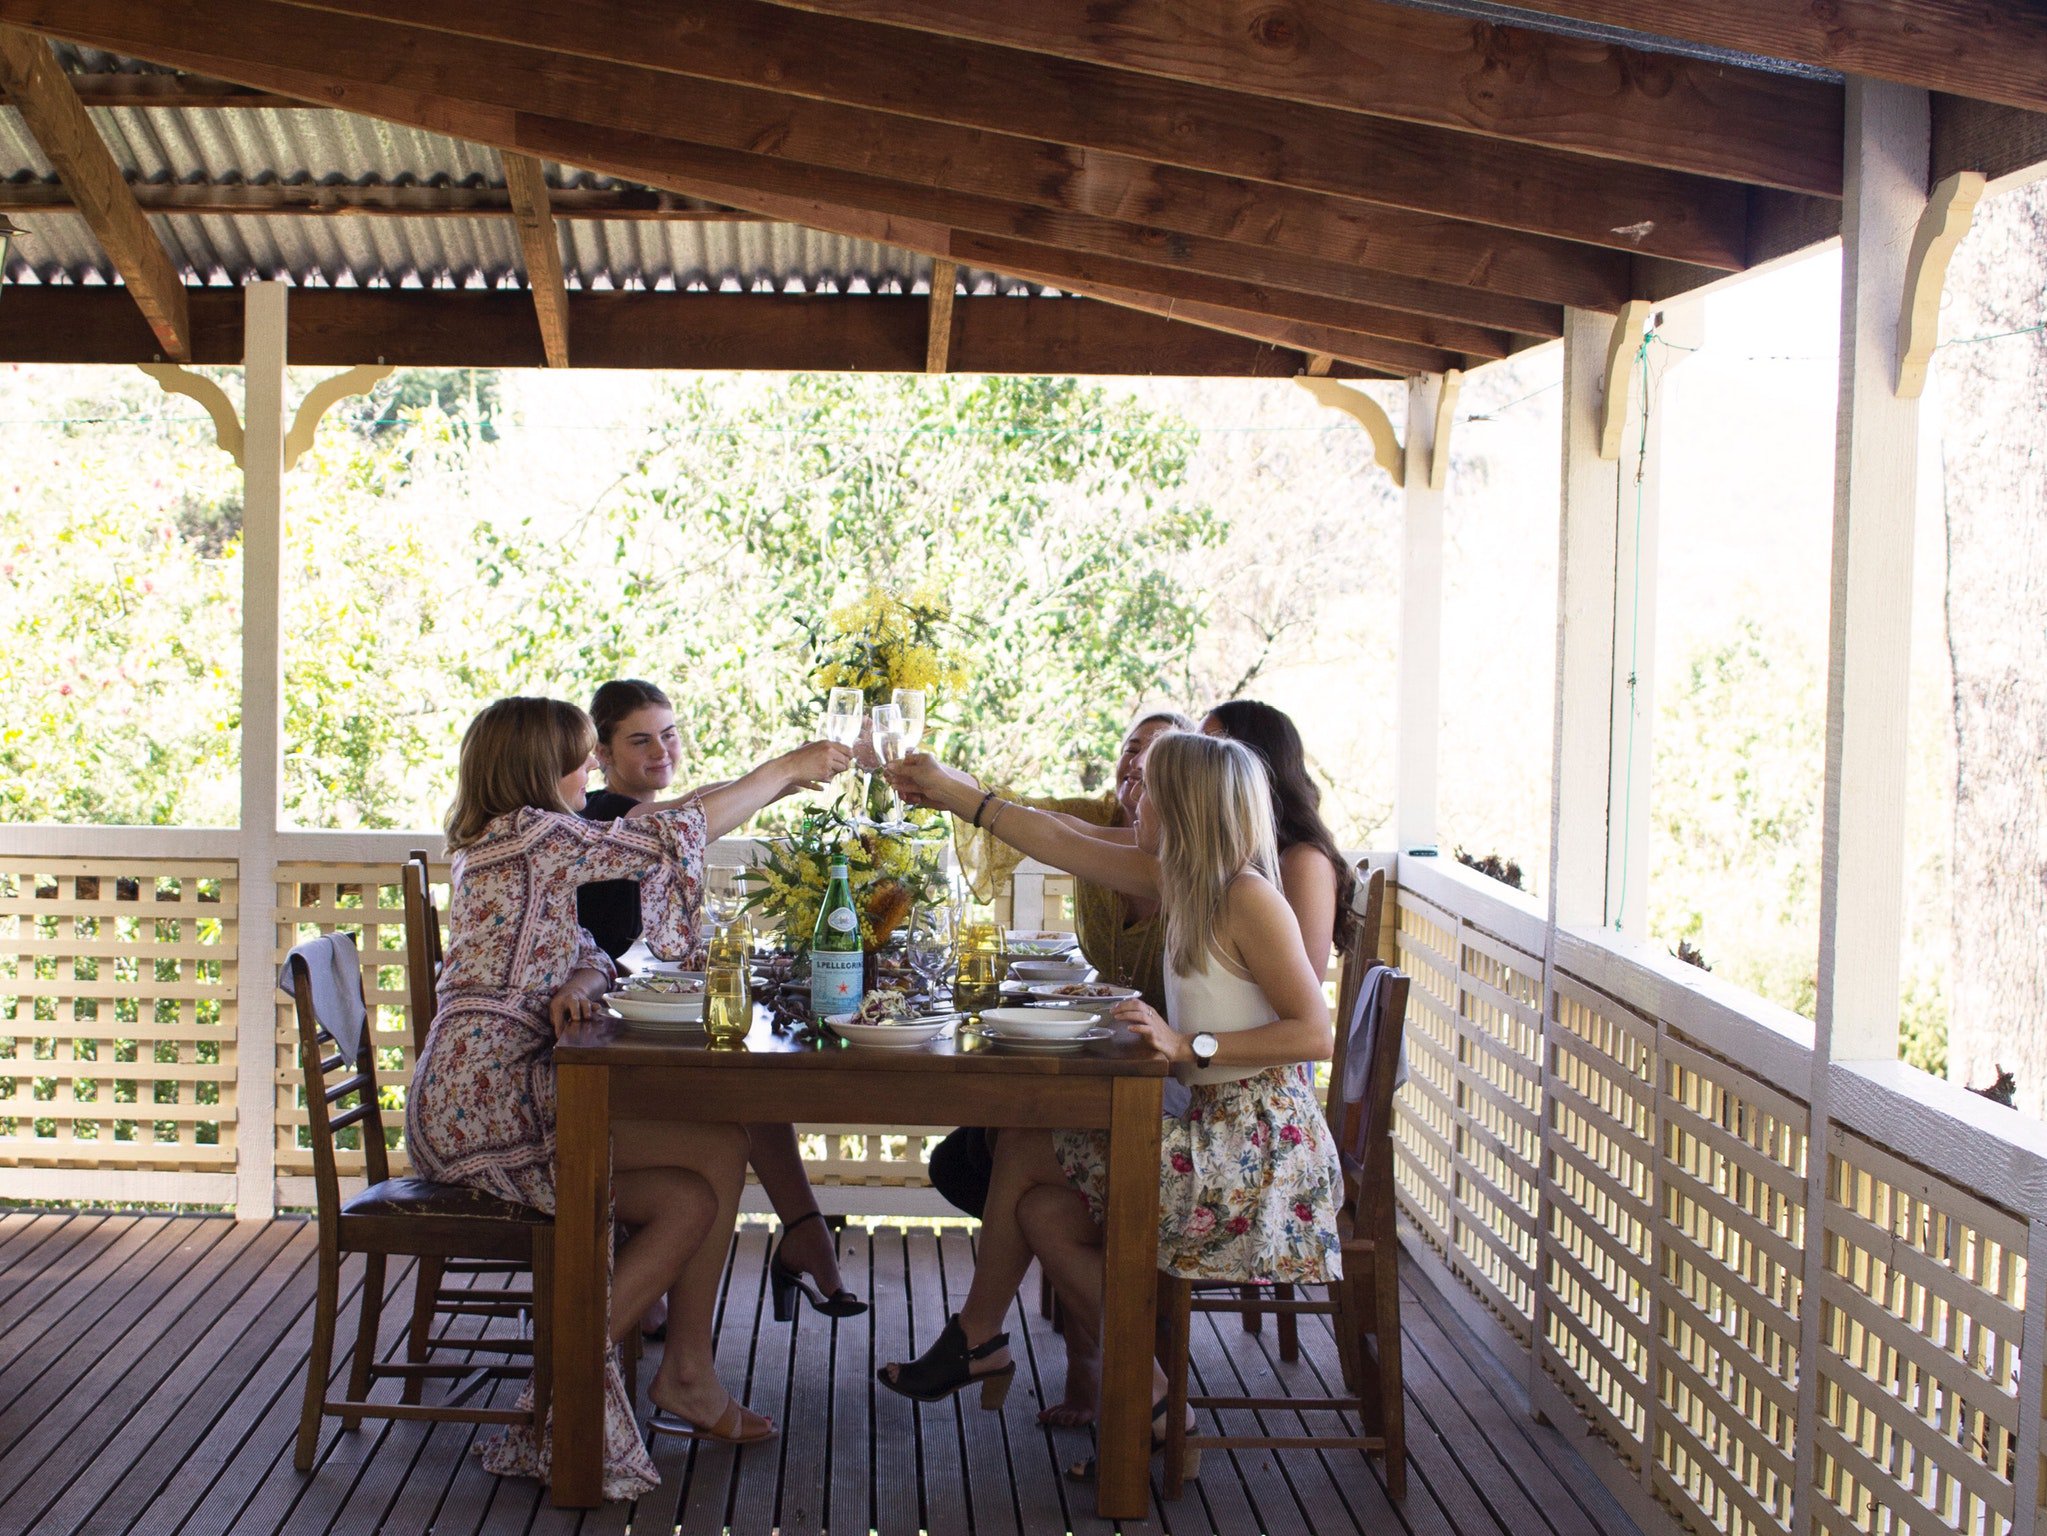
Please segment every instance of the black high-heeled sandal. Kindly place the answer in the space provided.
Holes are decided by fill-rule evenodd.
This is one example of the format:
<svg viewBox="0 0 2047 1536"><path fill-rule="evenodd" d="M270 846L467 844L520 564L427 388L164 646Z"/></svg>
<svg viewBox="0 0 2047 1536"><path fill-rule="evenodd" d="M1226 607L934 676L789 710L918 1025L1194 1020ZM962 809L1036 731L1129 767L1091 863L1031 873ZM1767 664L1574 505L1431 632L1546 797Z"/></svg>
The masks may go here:
<svg viewBox="0 0 2047 1536"><path fill-rule="evenodd" d="M940 1336L926 1352L910 1363L895 1363L892 1377L888 1365L876 1371L876 1381L890 1390L919 1402L939 1402L978 1382L981 1388L981 1407L987 1410L1000 1410L1016 1371L1014 1361L996 1370L974 1373L971 1364L1007 1347L1008 1334L999 1332L980 1345L969 1348L957 1314L950 1316Z"/></svg>
<svg viewBox="0 0 2047 1536"><path fill-rule="evenodd" d="M814 1210L785 1225L770 1261L769 1272L774 1319L779 1322L792 1322L796 1314L798 1292L807 1298L815 1311L832 1318L860 1316L868 1310L868 1304L842 1286L827 1297L801 1272L785 1265L780 1255L790 1232L811 1219L824 1220L821 1212Z"/></svg>

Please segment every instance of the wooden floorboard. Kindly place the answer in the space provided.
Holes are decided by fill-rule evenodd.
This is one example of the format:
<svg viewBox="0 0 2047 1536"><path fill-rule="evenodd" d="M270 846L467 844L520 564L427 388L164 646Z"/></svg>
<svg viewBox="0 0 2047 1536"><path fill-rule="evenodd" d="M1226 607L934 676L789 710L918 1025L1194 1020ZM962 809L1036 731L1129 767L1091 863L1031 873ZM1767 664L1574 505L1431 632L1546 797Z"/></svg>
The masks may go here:
<svg viewBox="0 0 2047 1536"><path fill-rule="evenodd" d="M537 1484L487 1474L474 1451L494 1427L373 1420L351 1433L326 1420L311 1474L291 1465L312 1322L315 1231L301 1220L249 1225L218 1218L15 1212L0 1214L0 1536L257 1533L607 1536L649 1530L705 1536L912 1536L921 1531L997 1536L1118 1536L1093 1514L1094 1486L1063 1474L1092 1453L1091 1431L1045 1429L1037 1414L1063 1390L1066 1345L1038 1312L1034 1270L1008 1322L1018 1377L1001 1412L983 1412L977 1395L917 1406L874 1384L874 1367L926 1347L963 1300L974 1269L969 1231L850 1231L842 1237L842 1272L873 1310L837 1323L804 1305L794 1325L773 1321L765 1278L771 1233L751 1225L736 1235L721 1296L716 1357L721 1379L783 1427L778 1441L742 1451L655 1435L649 1448L663 1481L642 1499L587 1512L555 1509ZM1351 1450L1211 1451L1181 1498L1120 1529L1127 1536L1634 1536L1633 1527L1556 1430L1530 1417L1520 1387L1425 1278L1410 1272L1402 1299L1411 1451L1408 1499L1394 1507L1379 1463ZM1300 1360L1280 1361L1274 1320L1250 1336L1232 1315L1196 1316L1193 1355L1196 1390L1302 1398L1302 1408L1231 1413L1228 1427L1277 1434L1354 1433L1355 1417L1311 1406L1341 1377L1326 1319L1302 1319ZM394 1260L379 1323L379 1357L402 1358L414 1269ZM361 1264L345 1266L331 1391L346 1379L359 1307ZM513 1324L455 1319L445 1329L459 1338ZM660 1354L656 1344L641 1364L641 1413ZM484 1400L510 1406L521 1384L505 1381Z"/></svg>

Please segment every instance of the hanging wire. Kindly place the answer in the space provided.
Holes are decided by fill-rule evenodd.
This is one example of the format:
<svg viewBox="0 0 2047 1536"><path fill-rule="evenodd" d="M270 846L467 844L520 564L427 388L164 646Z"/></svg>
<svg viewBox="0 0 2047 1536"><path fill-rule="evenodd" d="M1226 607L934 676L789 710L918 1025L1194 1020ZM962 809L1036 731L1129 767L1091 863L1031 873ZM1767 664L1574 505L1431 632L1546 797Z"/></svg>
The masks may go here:
<svg viewBox="0 0 2047 1536"><path fill-rule="evenodd" d="M1633 776L1638 708L1641 572L1647 448L1652 410L1651 379L1647 355L1653 342L1677 352L1699 350L1661 341L1653 328L1645 332L1633 362L1639 374L1642 404L1635 477L1635 498L1629 659L1627 677L1628 721L1623 784L1621 878L1610 926L1619 932L1626 911L1631 857ZM1616 478L1616 527L1621 514L1622 486Z"/></svg>

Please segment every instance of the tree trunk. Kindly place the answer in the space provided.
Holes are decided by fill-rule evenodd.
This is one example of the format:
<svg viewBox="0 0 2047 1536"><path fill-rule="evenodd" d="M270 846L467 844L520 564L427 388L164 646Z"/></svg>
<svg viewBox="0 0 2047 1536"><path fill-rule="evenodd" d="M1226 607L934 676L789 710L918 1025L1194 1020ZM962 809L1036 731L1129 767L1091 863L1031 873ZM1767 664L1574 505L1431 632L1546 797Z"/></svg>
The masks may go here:
<svg viewBox="0 0 2047 1536"><path fill-rule="evenodd" d="M2047 338L2038 330L2047 302L2047 181L1986 201L1950 270L1938 367L1948 553L1946 621L1953 685L1954 781L1950 879L1953 923L1948 1063L1950 1078L1976 1087L1990 1086L2000 1066L2017 1076L2017 1106L2036 1117L2047 1113L2047 443Z"/></svg>

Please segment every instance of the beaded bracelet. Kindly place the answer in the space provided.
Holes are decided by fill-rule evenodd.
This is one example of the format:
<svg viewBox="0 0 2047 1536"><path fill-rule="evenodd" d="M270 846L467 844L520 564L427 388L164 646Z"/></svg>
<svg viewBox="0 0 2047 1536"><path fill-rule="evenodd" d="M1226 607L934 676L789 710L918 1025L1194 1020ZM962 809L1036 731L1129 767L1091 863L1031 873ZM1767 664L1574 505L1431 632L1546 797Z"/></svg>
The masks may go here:
<svg viewBox="0 0 2047 1536"><path fill-rule="evenodd" d="M990 789L984 794L971 819L971 825L977 829L982 829L982 818L986 811L990 801L996 798L996 790Z"/></svg>

